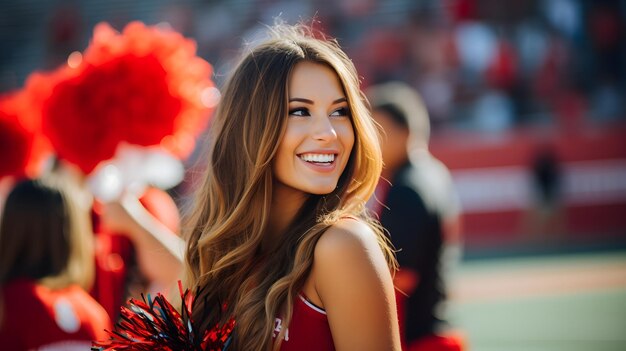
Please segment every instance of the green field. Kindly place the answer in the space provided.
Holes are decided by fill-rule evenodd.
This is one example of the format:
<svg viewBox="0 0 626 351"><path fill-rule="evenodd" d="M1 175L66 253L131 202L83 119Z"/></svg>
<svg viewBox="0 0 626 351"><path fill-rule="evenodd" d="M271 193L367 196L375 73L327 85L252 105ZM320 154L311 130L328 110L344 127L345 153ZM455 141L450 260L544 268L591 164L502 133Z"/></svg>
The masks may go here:
<svg viewBox="0 0 626 351"><path fill-rule="evenodd" d="M454 327L463 330L468 340L468 351L520 351L524 350L543 351L626 351L626 252L613 253L568 255L533 258L500 259L478 260L462 263L455 273L453 296L448 309L448 316Z"/></svg>

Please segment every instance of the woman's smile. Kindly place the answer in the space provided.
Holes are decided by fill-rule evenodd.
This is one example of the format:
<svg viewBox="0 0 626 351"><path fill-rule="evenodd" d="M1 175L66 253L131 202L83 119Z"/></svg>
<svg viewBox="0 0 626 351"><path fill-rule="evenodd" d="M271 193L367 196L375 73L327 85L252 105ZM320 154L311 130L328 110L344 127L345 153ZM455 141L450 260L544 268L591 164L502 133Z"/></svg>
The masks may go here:
<svg viewBox="0 0 626 351"><path fill-rule="evenodd" d="M338 154L337 152L306 152L308 153L297 154L298 158L314 171L324 173L331 172L336 169L336 164L335 160Z"/></svg>

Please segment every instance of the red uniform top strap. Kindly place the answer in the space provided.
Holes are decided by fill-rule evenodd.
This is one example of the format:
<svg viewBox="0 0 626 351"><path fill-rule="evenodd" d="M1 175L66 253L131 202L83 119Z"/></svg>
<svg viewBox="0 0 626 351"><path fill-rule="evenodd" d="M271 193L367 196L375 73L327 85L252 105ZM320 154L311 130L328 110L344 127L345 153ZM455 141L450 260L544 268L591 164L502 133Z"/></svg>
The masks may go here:
<svg viewBox="0 0 626 351"><path fill-rule="evenodd" d="M284 341L281 346L281 351L330 351L335 350L331 332L326 314L324 310L308 301L304 296L299 295L294 304L292 319L290 324L286 332ZM273 336L277 336L281 329L282 320L276 317L276 324Z"/></svg>

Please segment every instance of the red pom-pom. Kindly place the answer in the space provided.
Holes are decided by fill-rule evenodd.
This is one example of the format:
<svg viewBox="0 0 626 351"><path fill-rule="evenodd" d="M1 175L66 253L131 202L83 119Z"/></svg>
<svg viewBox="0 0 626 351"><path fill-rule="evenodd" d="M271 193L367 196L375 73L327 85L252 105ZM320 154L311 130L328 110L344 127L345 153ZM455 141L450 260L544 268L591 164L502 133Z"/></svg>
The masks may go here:
<svg viewBox="0 0 626 351"><path fill-rule="evenodd" d="M24 176L31 153L34 137L33 132L26 129L18 119L17 115L7 110L6 101L0 101L0 150L2 150L0 158L0 177L7 176Z"/></svg>
<svg viewBox="0 0 626 351"><path fill-rule="evenodd" d="M40 125L38 119L27 111L31 105L32 100L23 90L0 98L0 178L5 176L37 178L43 168L42 163L51 151L46 141L41 135L39 129Z"/></svg>
<svg viewBox="0 0 626 351"><path fill-rule="evenodd" d="M188 157L195 144L195 137L205 128L213 106L203 103L203 94L209 89L215 89L210 77L212 69L209 63L196 56L195 44L176 32L146 26L139 22L131 22L120 35L104 22L95 27L93 39L81 59L64 75L64 79L58 82L50 96L42 105L44 131L58 152L59 157L78 165L84 173L90 173L99 162L112 158L119 143L124 142L144 146L161 145L181 158Z"/></svg>
<svg viewBox="0 0 626 351"><path fill-rule="evenodd" d="M184 294L181 290L182 305L180 314L168 301L163 295L159 294L151 301L149 294L147 300L139 301L131 298L127 307L121 307L121 320L115 326L115 330L107 331L110 335L110 339L105 341L97 341L93 343L92 351L132 350L143 351L154 350L173 351L177 350L192 351L221 351L227 348L236 322L232 319L223 325L217 325L213 328L200 333L191 319L191 307L193 302L187 290Z"/></svg>

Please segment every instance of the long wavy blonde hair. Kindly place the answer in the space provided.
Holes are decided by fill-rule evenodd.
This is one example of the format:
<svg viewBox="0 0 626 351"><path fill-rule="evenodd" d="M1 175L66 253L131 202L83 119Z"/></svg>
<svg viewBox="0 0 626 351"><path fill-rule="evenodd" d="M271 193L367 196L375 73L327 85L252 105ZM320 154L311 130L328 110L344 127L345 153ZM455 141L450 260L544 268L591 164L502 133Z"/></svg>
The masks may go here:
<svg viewBox="0 0 626 351"><path fill-rule="evenodd" d="M243 58L226 83L211 129L208 163L203 181L196 193L192 208L185 222L184 231L188 244L185 267L186 285L195 292L193 319L205 329L235 318L236 324L231 350L266 350L271 348L275 318L282 315L284 325L272 348L277 351L292 314L293 304L311 269L315 245L325 230L340 218L348 214L359 217L372 224L391 269L395 269L395 258L385 235L365 213L364 203L374 191L382 166L377 130L371 119L366 100L359 88L359 80L353 64L335 41L318 37L306 26L277 25L271 28L271 38L251 49ZM261 253L260 246L266 233L272 200L273 173L271 165L285 129L288 112L288 82L294 66L303 60L327 65L337 73L350 107L355 141L349 160L333 192L324 196L311 194L285 232L281 234L282 243L271 253Z"/></svg>

